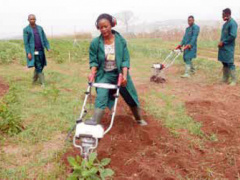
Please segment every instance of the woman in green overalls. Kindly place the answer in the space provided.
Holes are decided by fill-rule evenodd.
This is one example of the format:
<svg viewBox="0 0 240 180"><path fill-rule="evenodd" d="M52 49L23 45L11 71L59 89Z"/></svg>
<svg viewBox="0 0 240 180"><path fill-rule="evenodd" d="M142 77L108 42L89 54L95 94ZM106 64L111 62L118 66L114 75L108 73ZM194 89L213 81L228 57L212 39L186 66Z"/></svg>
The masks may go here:
<svg viewBox="0 0 240 180"><path fill-rule="evenodd" d="M129 54L126 41L120 34L112 29L116 24L116 19L108 14L102 14L97 18L96 25L97 29L100 30L101 34L100 36L94 39L91 43L89 51L89 61L91 72L89 79L94 79L96 83L104 83L117 84L118 77L121 72L123 75L123 79L120 90L120 93L125 101L129 106L135 118L137 123L141 125L147 125L146 121L143 120L141 116L138 98L136 90L129 74L130 62ZM95 101L95 105L94 116L90 121L100 123L104 113L105 108L108 107L110 110L113 107L115 98L114 97L114 92L110 90L101 88L97 88L97 96Z"/></svg>

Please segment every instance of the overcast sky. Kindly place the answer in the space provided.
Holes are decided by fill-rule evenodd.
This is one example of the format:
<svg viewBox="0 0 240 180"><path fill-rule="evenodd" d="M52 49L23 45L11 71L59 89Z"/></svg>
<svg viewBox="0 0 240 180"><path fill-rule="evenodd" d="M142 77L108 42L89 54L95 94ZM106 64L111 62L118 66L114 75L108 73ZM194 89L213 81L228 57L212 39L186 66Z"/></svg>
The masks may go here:
<svg viewBox="0 0 240 180"><path fill-rule="evenodd" d="M0 38L22 35L22 30L28 23L27 18L28 14L33 13L37 15L37 23L42 26L43 26L46 32L49 36L53 33L54 35L61 34L74 34L74 29L79 32L95 30L94 24L97 17L100 13L107 13L114 14L124 10L131 10L137 18L139 22L150 22L174 19L186 19L188 15L194 15L196 20L205 20L209 19L214 20L221 20L221 13L224 8L228 7L232 9L233 18L240 19L240 0L42 0L38 1L32 0L0 0Z"/></svg>

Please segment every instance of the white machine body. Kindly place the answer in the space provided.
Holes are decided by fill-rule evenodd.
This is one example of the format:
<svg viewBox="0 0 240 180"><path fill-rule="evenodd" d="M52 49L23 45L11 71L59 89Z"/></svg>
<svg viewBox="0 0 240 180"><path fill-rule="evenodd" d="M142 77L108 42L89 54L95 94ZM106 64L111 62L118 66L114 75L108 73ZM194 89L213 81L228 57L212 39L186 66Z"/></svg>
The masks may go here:
<svg viewBox="0 0 240 180"><path fill-rule="evenodd" d="M160 64L153 64L153 68L160 69L162 65Z"/></svg>
<svg viewBox="0 0 240 180"><path fill-rule="evenodd" d="M120 92L120 87L122 80L122 74L119 74L118 81L119 82L115 85L116 84L98 83L89 83L86 93L79 119L78 120L76 126L75 136L73 138L73 142L74 146L80 149L81 153L82 156L86 159L88 158L89 154L93 152L93 150L97 148L98 144L98 140L104 136L104 135L110 131L113 125L116 112L117 105L118 99ZM87 111L85 107L87 102L88 97L91 93L91 88L93 87L107 89L116 89L115 101L114 106L112 112L111 121L109 126L105 131L102 125L98 124L94 125L90 124L87 124L83 122L83 117L86 115Z"/></svg>
<svg viewBox="0 0 240 180"><path fill-rule="evenodd" d="M75 137L79 137L86 136L90 136L94 138L103 138L104 134L104 129L101 124L95 125L88 125L83 122L79 123L78 123L76 127Z"/></svg>

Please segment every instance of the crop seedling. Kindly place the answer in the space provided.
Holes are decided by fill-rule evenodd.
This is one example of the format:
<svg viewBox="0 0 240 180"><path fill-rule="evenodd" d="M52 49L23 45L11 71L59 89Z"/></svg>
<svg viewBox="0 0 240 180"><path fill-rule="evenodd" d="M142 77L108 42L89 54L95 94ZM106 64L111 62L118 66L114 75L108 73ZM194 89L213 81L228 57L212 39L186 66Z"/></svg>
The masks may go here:
<svg viewBox="0 0 240 180"><path fill-rule="evenodd" d="M68 180L99 180L112 179L114 172L113 170L109 168L104 168L110 163L111 159L109 158L105 158L100 161L97 158L97 153L91 153L88 160L80 158L80 156L75 157L77 158L72 157L68 157L68 161L73 168L73 172L68 178Z"/></svg>
<svg viewBox="0 0 240 180"><path fill-rule="evenodd" d="M14 105L18 103L18 100L16 92L16 87L12 86L11 86L8 93L7 94L0 102L0 133L5 133L10 135L14 135L17 134L23 130L23 128L21 124L21 118L19 114L19 110L15 108L15 106Z"/></svg>

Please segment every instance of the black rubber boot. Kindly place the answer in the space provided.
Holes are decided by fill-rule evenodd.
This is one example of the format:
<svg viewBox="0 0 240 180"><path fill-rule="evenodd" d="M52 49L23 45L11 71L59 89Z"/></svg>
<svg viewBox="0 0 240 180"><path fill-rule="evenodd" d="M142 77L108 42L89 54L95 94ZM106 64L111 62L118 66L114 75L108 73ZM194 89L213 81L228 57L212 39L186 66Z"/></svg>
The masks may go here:
<svg viewBox="0 0 240 180"><path fill-rule="evenodd" d="M33 78L32 84L36 84L36 83L38 79L38 75L36 71L36 68L34 71L33 77L32 80Z"/></svg>
<svg viewBox="0 0 240 180"><path fill-rule="evenodd" d="M230 70L231 80L230 86L236 86L237 83L236 72L235 70Z"/></svg>
<svg viewBox="0 0 240 180"><path fill-rule="evenodd" d="M92 118L85 121L85 124L91 125L95 125L100 124L102 118L104 114L104 109L97 108L94 110L94 114Z"/></svg>
<svg viewBox="0 0 240 180"><path fill-rule="evenodd" d="M43 73L39 73L38 75L40 80L41 86L44 87L45 87L45 78Z"/></svg>
<svg viewBox="0 0 240 180"><path fill-rule="evenodd" d="M224 83L228 83L230 72L229 68L227 67L223 67L223 71L222 69L223 73L222 82Z"/></svg>
<svg viewBox="0 0 240 180"><path fill-rule="evenodd" d="M193 75L194 73L195 75L196 69L191 61L191 67L190 71Z"/></svg>
<svg viewBox="0 0 240 180"><path fill-rule="evenodd" d="M135 119L140 126L146 126L148 123L146 121L142 119L141 115L140 111L141 112L140 108L137 106L133 106L135 107L130 107L131 111L132 111L133 115L135 118Z"/></svg>
<svg viewBox="0 0 240 180"><path fill-rule="evenodd" d="M190 78L190 74L189 74L191 69L191 65L187 64L185 66L185 73L180 77L183 78Z"/></svg>

